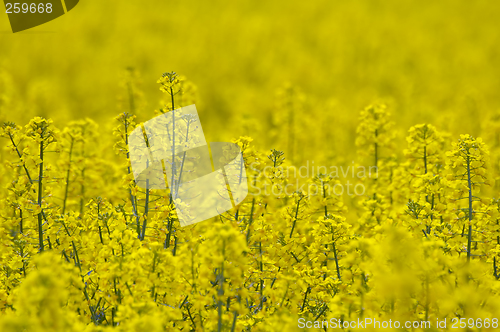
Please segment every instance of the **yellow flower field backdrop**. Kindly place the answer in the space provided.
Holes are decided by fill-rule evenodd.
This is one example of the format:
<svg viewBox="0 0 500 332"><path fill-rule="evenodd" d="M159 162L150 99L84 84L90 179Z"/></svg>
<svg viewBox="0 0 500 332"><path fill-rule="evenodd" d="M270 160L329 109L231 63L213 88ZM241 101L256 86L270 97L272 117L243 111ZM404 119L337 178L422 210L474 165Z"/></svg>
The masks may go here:
<svg viewBox="0 0 500 332"><path fill-rule="evenodd" d="M500 55L499 24L500 5L490 1L349 1L264 1L185 1L148 2L82 1L73 11L49 23L13 35L5 13L0 20L0 131L1 140L0 189L0 331L179 331L300 331L300 320L347 322L368 319L402 323L401 330L494 330L500 323L500 179ZM241 147L248 171L250 194L242 204L216 218L181 228L168 191L139 189L134 183L127 148L128 135L139 124L172 109L171 94L159 91L161 73L173 71L174 108L196 104L207 141L233 141ZM404 328L404 322L430 322L430 327ZM436 326L446 318L446 329Z"/></svg>

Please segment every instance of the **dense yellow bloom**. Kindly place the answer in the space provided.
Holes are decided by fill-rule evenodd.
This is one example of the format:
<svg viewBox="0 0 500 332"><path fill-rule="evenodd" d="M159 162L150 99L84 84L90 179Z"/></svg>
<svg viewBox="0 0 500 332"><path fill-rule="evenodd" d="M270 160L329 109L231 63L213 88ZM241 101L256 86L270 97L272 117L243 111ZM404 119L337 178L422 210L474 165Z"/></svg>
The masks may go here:
<svg viewBox="0 0 500 332"><path fill-rule="evenodd" d="M58 130L50 120L36 117L24 128L11 123L3 124L0 134L8 146L0 166L7 179L0 193L1 229L0 326L5 332L25 329L37 331L76 330L162 331L166 330L223 331L294 331L298 320L355 320L366 317L379 319L429 321L467 317L492 319L499 309L500 203L483 189L488 176L488 149L481 139L464 135L450 148L446 135L431 124L417 125L409 129L406 150L395 151L394 125L384 105L375 104L362 111L357 133L358 157L377 169L373 177L363 173L354 183L363 186L363 193L355 198L337 194L333 188L344 183L333 173L317 172L303 176L294 160L303 158L294 135L278 140L285 151L272 149L266 153L256 145L255 137L243 136L233 140L242 150L249 184L249 196L235 208L205 222L181 228L176 212L184 204L171 196L169 190L145 189L136 185L130 166L129 135L137 127L136 114L121 112L113 125L101 130L92 120L75 121ZM187 82L172 72L159 79L163 91L173 98L160 112L168 112L193 98ZM297 132L311 125L306 121L299 123L296 117L307 103L302 94L291 88L279 97L278 108L289 112L284 117Z"/></svg>

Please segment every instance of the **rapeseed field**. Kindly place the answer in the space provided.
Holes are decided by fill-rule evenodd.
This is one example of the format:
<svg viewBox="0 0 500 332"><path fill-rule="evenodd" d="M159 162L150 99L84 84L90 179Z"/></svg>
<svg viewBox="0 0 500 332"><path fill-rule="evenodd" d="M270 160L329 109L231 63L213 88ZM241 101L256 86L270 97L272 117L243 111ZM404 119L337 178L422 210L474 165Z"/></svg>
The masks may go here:
<svg viewBox="0 0 500 332"><path fill-rule="evenodd" d="M82 1L70 12L42 26L12 34L6 14L0 24L0 331L299 331L303 330L494 331L500 327L500 58L499 26L500 4L489 1L317 1L182 1L142 2ZM144 188L135 181L129 141L133 131L147 121L195 103L207 142L231 141L241 148L249 193L241 203L218 216L189 226L180 225L177 210L183 205L170 190Z"/></svg>

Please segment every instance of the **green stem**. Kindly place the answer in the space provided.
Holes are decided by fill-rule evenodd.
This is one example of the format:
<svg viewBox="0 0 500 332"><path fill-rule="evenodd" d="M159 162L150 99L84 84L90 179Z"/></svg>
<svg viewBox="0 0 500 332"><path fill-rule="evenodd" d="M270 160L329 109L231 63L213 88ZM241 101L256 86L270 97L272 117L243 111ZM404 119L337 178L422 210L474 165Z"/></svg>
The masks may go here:
<svg viewBox="0 0 500 332"><path fill-rule="evenodd" d="M247 228L248 226L246 237L247 246L249 244L250 232L250 228L253 221L254 210L255 204L255 197L252 198L252 203L251 207L250 216L249 222Z"/></svg>
<svg viewBox="0 0 500 332"><path fill-rule="evenodd" d="M302 307L302 311L304 311L308 295L310 293L311 289L311 287L308 287L305 293L305 295L303 301Z"/></svg>
<svg viewBox="0 0 500 332"><path fill-rule="evenodd" d="M238 315L239 314L235 311L234 310L233 324L232 322L231 332L234 332L235 331L236 323Z"/></svg>
<svg viewBox="0 0 500 332"><path fill-rule="evenodd" d="M81 274L82 270L81 265L77 251L76 246L73 240L72 243L72 244L74 252L74 257L75 267L76 265L79 269Z"/></svg>
<svg viewBox="0 0 500 332"><path fill-rule="evenodd" d="M174 247L172 252L174 257L175 255L176 257L176 251L178 240L178 239L174 234Z"/></svg>
<svg viewBox="0 0 500 332"><path fill-rule="evenodd" d="M469 211L468 215L469 223L468 235L467 246L467 261L469 262L471 257L471 253L472 233L472 220L473 214L472 202L473 198L472 193L472 187L470 167L470 158L468 155L466 159L467 167L467 172L469 193L468 197L469 205Z"/></svg>
<svg viewBox="0 0 500 332"><path fill-rule="evenodd" d="M20 208L20 233L23 234L23 219L22 208Z"/></svg>
<svg viewBox="0 0 500 332"><path fill-rule="evenodd" d="M179 179L178 179L175 191L175 197L177 196L180 184L181 184L181 180L183 171L183 169L185 162L186 155L186 151L184 151L183 156L181 163L179 174ZM189 132L190 120L188 119L187 123L186 136L185 143L187 144L189 136Z"/></svg>
<svg viewBox="0 0 500 332"><path fill-rule="evenodd" d="M19 158L22 160L22 156L19 150L17 145L15 143L13 137L11 133L9 133L9 137L14 147ZM23 167L25 171L30 183L32 184L33 182L29 172L24 162L23 163Z"/></svg>
<svg viewBox="0 0 500 332"><path fill-rule="evenodd" d="M43 189L43 153L44 149L43 142L43 130L41 134L40 151L40 156L41 162L39 166L38 187L38 205L41 209L42 205ZM42 217L42 209L38 214L38 226L39 244L40 252L44 252L43 233L42 223L43 225Z"/></svg>
<svg viewBox="0 0 500 332"><path fill-rule="evenodd" d="M196 325L194 320L191 314L189 306L186 306L186 307L188 314L189 317L193 325L194 330L196 330ZM200 318L201 320L201 317Z"/></svg>
<svg viewBox="0 0 500 332"><path fill-rule="evenodd" d="M69 180L71 167L72 157L72 152L74 143L74 139L72 136L71 141L71 142L69 154L69 163L66 175L66 179L65 192L63 201L63 205L62 214L64 214L66 209L66 204L68 195L69 187Z"/></svg>
<svg viewBox="0 0 500 332"><path fill-rule="evenodd" d="M262 243L263 242L259 241L259 255L260 259L259 262L259 266L261 277L263 273L263 260ZM262 278L260 278L260 303L259 307L262 311L264 300L263 291L264 283L264 279Z"/></svg>
<svg viewBox="0 0 500 332"><path fill-rule="evenodd" d="M302 199L301 197L297 202L297 204L295 214L294 220L292 226L292 230L291 228L290 236L288 237L292 238L292 237L296 223L297 221L299 208L300 202Z"/></svg>
<svg viewBox="0 0 500 332"><path fill-rule="evenodd" d="M328 308L327 304L325 304L319 314L315 317L314 321L317 321L323 314L327 309Z"/></svg>
<svg viewBox="0 0 500 332"><path fill-rule="evenodd" d="M172 145L172 161L171 159L172 167L172 173L171 180L169 184L170 190L170 204L174 203L173 202L174 196L174 192L176 187L174 183L174 177L176 172L175 159L175 117L174 108L175 108L173 88L171 86L170 91L171 98L172 114L173 122ZM168 226L167 224L168 233L166 236L164 248L168 248L170 245L170 240L172 235L173 229L173 218L169 216L168 221Z"/></svg>
<svg viewBox="0 0 500 332"><path fill-rule="evenodd" d="M221 298L224 294L223 286L224 282L224 261L222 261L221 268L219 275L219 284L218 295L219 299L218 300L218 332L222 332L222 307L223 303L221 299ZM223 239L222 246L222 256L224 260L225 254L225 242Z"/></svg>
<svg viewBox="0 0 500 332"><path fill-rule="evenodd" d="M85 184L84 178L85 180L85 169L82 169L81 176L82 183L81 184L80 201L80 215L84 216L83 215L84 201L85 189L84 182Z"/></svg>
<svg viewBox="0 0 500 332"><path fill-rule="evenodd" d="M140 224L139 217L136 204L136 199L135 195L132 194L132 191L130 187L129 189L129 193L134 215L136 219L137 230L139 237L140 235ZM128 148L128 120L126 116L124 120L125 134L125 144ZM128 150L126 156L129 163L129 164L127 168L128 172L128 174L131 174L130 157L130 153Z"/></svg>
<svg viewBox="0 0 500 332"><path fill-rule="evenodd" d="M498 275L496 261L496 257L493 257L493 264L494 274L493 272L494 277L498 280L500 276Z"/></svg>
<svg viewBox="0 0 500 332"><path fill-rule="evenodd" d="M176 125L174 107L174 95L173 90L174 89L170 88L171 95L172 113L173 126L172 139L172 157L171 161L172 165L172 173L170 185L170 203L172 203L173 199L176 195L175 194L175 190L176 186L174 182L175 180L176 171L175 152L175 134L176 134L175 130Z"/></svg>
<svg viewBox="0 0 500 332"><path fill-rule="evenodd" d="M146 182L146 192L145 209L142 231L142 233L140 237L140 240L144 240L147 223L148 214L149 208L149 197L150 193L149 186L149 179L147 179Z"/></svg>
<svg viewBox="0 0 500 332"><path fill-rule="evenodd" d="M341 280L341 276L340 271L338 257L336 248L335 243L335 242L332 242L332 248L333 248L335 263L336 265L336 269L339 280ZM332 236L332 241L333 241L333 234Z"/></svg>
<svg viewBox="0 0 500 332"><path fill-rule="evenodd" d="M424 174L427 174L428 170L427 169L427 155L426 146L424 146Z"/></svg>
<svg viewBox="0 0 500 332"><path fill-rule="evenodd" d="M21 161L22 161L22 155L19 150L17 145L15 143L12 135L9 132L9 137L15 149L17 154ZM33 184L33 180L24 162L23 163L23 167L30 183L31 184ZM44 220L47 221L43 208L41 212ZM34 194L36 192L34 188L33 190Z"/></svg>

